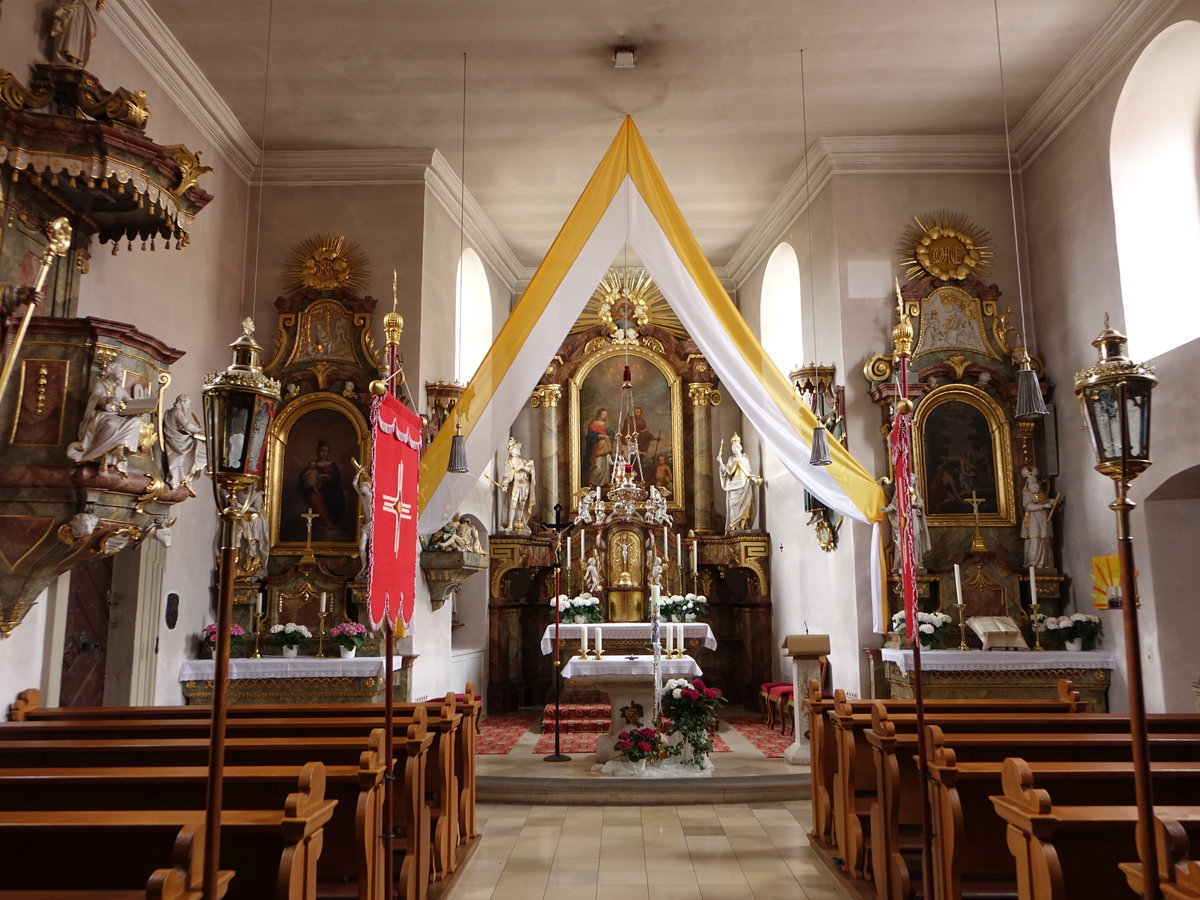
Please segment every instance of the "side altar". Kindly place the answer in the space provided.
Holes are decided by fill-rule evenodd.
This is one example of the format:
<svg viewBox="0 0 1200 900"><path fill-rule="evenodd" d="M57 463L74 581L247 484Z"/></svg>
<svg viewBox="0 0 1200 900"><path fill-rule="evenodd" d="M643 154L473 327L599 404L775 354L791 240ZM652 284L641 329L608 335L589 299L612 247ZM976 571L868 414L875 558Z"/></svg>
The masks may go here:
<svg viewBox="0 0 1200 900"><path fill-rule="evenodd" d="M228 702L235 704L366 703L383 701L386 684L386 660L379 657L336 659L263 657L229 660ZM179 677L183 694L188 704L212 704L214 661L201 659L182 661ZM397 657L392 675L396 696L408 696L410 668L416 657Z"/></svg>

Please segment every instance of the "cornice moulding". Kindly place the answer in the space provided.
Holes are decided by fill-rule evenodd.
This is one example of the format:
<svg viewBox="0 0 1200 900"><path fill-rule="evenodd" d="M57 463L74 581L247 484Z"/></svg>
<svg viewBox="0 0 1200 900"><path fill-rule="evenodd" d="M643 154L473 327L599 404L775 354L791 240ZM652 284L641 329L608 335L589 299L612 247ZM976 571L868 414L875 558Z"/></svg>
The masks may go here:
<svg viewBox="0 0 1200 900"><path fill-rule="evenodd" d="M426 171L433 162L435 151L431 148L397 148L393 149L359 150L268 151L263 155L262 166L254 172L253 183L257 186L370 185L424 184Z"/></svg>
<svg viewBox="0 0 1200 900"><path fill-rule="evenodd" d="M1179 0L1124 0L1104 24L1071 59L1011 131L1014 154L1023 167L1029 165L1124 64L1127 60L1159 31L1179 4Z"/></svg>
<svg viewBox="0 0 1200 900"><path fill-rule="evenodd" d="M194 148L218 154L243 181L248 181L261 156L260 149L241 125L227 104L145 0L108 0L103 13L104 23L148 71L162 89L211 144L211 148Z"/></svg>

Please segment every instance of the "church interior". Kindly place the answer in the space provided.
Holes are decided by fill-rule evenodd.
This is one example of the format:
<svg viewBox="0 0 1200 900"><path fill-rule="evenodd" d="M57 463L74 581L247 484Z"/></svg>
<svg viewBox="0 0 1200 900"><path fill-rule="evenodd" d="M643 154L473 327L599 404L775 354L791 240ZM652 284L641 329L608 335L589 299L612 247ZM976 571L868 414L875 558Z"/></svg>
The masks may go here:
<svg viewBox="0 0 1200 900"><path fill-rule="evenodd" d="M1200 310L1163 253L1200 254L1200 0L994 0L990 3L633 3L284 4L269 0L9 0L0 7L0 684L14 731L0 734L0 781L19 777L20 747L57 723L77 738L116 739L97 710L172 710L178 766L199 767L182 745L210 746L202 711L229 706L228 794L251 782L251 715L317 723L323 709L387 710L411 767L395 788L437 798L395 816L406 849L380 852L335 891L322 862L255 895L205 861L203 889L186 873L175 896L392 897L529 897L954 897L985 863L925 848L894 783L895 821L854 807L854 752L865 791L885 797L883 754L916 756L937 823L986 820L1006 865L1034 784L1058 802L1089 803L1080 784L1054 781L1052 749L1001 754L990 791L949 800L955 731L1039 731L1065 718L1129 730L1111 757L1078 738L1089 765L1126 767L1114 794L1146 823L1151 763L1175 819L1115 835L1108 883L1063 859L1023 896L1200 896L1197 745L1200 623L1188 561L1200 535L1200 407L1184 376L1200 363ZM328 770L293 811L311 841L337 791L359 791L330 734L312 728ZM648 738L649 768L682 758L656 800L631 785L648 770L628 729L668 722L679 742ZM686 872L656 880L652 860L680 838L692 852ZM710 724L689 732L686 693L698 677ZM770 753L729 725L737 714L772 735ZM513 731L507 751L488 751L489 727ZM607 859L634 864L628 880L603 875ZM280 729L279 765L302 766ZM576 763L543 762L565 738ZM329 838L329 873L352 852ZM1153 846L1176 861L1148 877ZM555 846L592 864L554 866ZM926 745L925 701L942 731Z"/></svg>

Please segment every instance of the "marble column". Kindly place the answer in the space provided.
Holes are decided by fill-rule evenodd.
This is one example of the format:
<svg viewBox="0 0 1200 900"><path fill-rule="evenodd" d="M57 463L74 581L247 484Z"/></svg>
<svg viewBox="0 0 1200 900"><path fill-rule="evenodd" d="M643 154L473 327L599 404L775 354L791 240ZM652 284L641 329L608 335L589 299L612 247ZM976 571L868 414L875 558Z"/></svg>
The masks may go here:
<svg viewBox="0 0 1200 900"><path fill-rule="evenodd" d="M713 528L713 462L711 444L711 408L721 403L721 396L712 383L693 382L688 385L688 392L693 408L693 488L694 528L697 533L711 532Z"/></svg>
<svg viewBox="0 0 1200 900"><path fill-rule="evenodd" d="M558 465L559 449L558 407L562 392L562 386L555 384L543 384L537 386L531 394L529 402L530 407L541 411L537 428L539 461L538 470L538 504L545 521L554 521L554 505L561 502L564 506L563 515L565 521L570 511L570 498L560 494L559 469Z"/></svg>

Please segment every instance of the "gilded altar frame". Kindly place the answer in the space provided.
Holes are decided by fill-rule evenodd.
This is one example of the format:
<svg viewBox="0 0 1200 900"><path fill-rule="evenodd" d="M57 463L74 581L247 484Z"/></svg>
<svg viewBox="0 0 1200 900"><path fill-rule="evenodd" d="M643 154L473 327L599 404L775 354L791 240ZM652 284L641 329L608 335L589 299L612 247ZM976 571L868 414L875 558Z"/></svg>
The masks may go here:
<svg viewBox="0 0 1200 900"><path fill-rule="evenodd" d="M946 404L965 404L958 412L958 418L979 417L986 428L986 446L970 446L960 451L959 466L969 450L971 457L982 457L981 450L986 450L990 460L987 470L987 495L994 499L991 509L981 509L978 522L982 526L1012 526L1015 522L1011 433L1005 412L985 391L968 384L948 384L936 388L921 398L913 418L914 467L918 478L918 489L926 504L926 518L929 526L972 526L975 521L973 513L968 510L942 511L937 501L939 485L931 483L947 476L942 471L948 440L945 435L947 419L953 421L956 412Z"/></svg>
<svg viewBox="0 0 1200 900"><path fill-rule="evenodd" d="M569 380L569 428L571 504L573 509L583 487L583 431L587 424L581 402L587 399L588 378L599 368L608 364L619 370L627 360L645 362L661 375L666 388L665 404L669 404L669 409L659 407L649 412L662 416L657 420L670 422L670 440L655 445L655 456L662 451L658 448L665 444L670 449L674 485L687 484L689 465L684 456L683 427L682 380L664 357L644 347L616 344L593 354L583 362ZM612 416L617 415L620 399L620 385L618 376L617 388L604 394L605 405ZM682 511L684 491L676 489L668 499L668 509ZM644 398L653 397L655 391L647 391L643 385L641 406L649 403ZM654 483L653 472L645 472L647 483ZM635 404L640 399L635 376ZM621 424L613 420L613 430L619 430Z"/></svg>
<svg viewBox="0 0 1200 900"><path fill-rule="evenodd" d="M314 528L313 549L318 552L347 553L357 552L359 527L363 512L360 507L360 497L353 488L354 467L350 459L369 466L370 432L362 413L349 400L330 392L320 392L302 396L289 403L276 418L272 426L268 456L268 506L271 517L271 552L300 552L306 544L304 522L291 521L298 516L296 501L288 492L297 493L297 467L303 465L300 457L314 453L319 442L330 444L329 456L337 468L344 506L336 533L345 532L344 536L321 540Z"/></svg>

